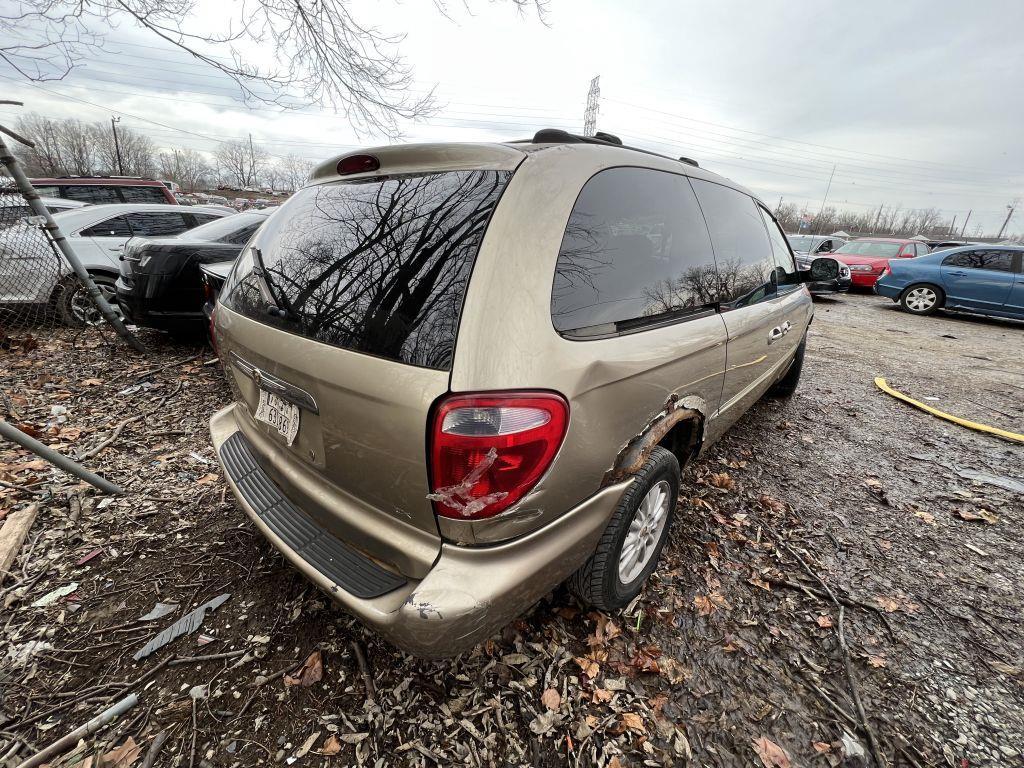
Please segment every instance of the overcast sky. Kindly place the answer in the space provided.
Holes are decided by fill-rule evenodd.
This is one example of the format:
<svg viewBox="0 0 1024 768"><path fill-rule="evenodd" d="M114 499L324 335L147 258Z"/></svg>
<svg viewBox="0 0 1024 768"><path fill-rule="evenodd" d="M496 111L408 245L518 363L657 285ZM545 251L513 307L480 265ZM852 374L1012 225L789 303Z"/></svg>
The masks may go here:
<svg viewBox="0 0 1024 768"><path fill-rule="evenodd" d="M350 4L356 17L406 36L400 50L414 68L418 91L435 87L442 109L429 122L406 126L406 140L500 140L530 136L539 126L581 130L589 80L601 75L600 129L619 135L628 143L675 155L683 154L749 187L774 206L780 197L818 211L833 164L837 165L828 203L860 210L886 203L912 208L936 207L961 222L967 212L990 233L1000 228L1009 202L1024 195L1024 2L823 2L660 2L624 3L551 0L545 24L502 3L470 0L471 15L458 0L448 2L449 20L428 0L360 2ZM122 125L150 135L159 146L213 150L218 140L248 135L277 157L293 152L317 161L354 146L380 144L382 140L355 134L344 117L314 108L299 114L243 107L231 82L126 21L108 35L103 53L88 58L65 80L33 87L0 62L0 92L45 116L103 120L121 114ZM242 4L198 0L212 29ZM1013 218L1007 232L1024 232L1024 205ZM12 124L18 113L12 107L0 107L0 119Z"/></svg>

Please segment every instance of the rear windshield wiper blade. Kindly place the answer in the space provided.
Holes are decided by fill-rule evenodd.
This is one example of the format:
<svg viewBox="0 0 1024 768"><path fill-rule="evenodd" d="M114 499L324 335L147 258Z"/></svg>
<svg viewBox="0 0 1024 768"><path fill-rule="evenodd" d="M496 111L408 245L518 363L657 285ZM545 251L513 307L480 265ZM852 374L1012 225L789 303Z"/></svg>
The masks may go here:
<svg viewBox="0 0 1024 768"><path fill-rule="evenodd" d="M254 265L253 271L261 281L269 305L267 309L268 313L274 316L294 321L300 321L300 317L286 297L283 292L279 291L264 264L261 252L259 248L254 247L250 249L253 253Z"/></svg>

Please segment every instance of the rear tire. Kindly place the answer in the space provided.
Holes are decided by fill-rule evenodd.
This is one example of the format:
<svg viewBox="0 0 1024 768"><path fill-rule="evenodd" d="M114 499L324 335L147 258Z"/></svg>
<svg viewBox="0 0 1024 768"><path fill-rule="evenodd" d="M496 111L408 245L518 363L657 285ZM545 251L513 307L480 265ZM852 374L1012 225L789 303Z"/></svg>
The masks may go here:
<svg viewBox="0 0 1024 768"><path fill-rule="evenodd" d="M603 611L617 610L629 604L641 591L646 580L655 569L672 523L679 493L680 467L674 453L656 446L621 499L599 542L595 552L588 560L568 581L569 588L582 602Z"/></svg>
<svg viewBox="0 0 1024 768"><path fill-rule="evenodd" d="M918 284L910 287L904 291L900 298L900 303L903 309L911 314L922 315L931 315L943 306L945 298L944 293L941 288L930 284Z"/></svg>
<svg viewBox="0 0 1024 768"><path fill-rule="evenodd" d="M99 310L93 303L86 290L74 275L63 279L54 292L54 307L61 322L67 326L80 328L102 324L104 320ZM117 310L117 303L114 277L103 274L92 274L92 278L106 300Z"/></svg>
<svg viewBox="0 0 1024 768"><path fill-rule="evenodd" d="M771 397L780 398L786 398L792 396L798 387L802 371L802 367L804 360L806 345L806 335L798 347L793 360L787 373L770 388L768 393Z"/></svg>

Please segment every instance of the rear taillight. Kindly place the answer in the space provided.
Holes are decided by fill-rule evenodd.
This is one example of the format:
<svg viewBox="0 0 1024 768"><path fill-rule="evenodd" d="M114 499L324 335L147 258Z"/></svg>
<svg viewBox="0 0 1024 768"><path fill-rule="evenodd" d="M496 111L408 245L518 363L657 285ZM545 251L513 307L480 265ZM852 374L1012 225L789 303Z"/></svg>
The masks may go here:
<svg viewBox="0 0 1024 768"><path fill-rule="evenodd" d="M216 311L216 306L215 304L211 311L209 323L209 334L211 345L215 353L219 355L219 351L216 339L215 321Z"/></svg>
<svg viewBox="0 0 1024 768"><path fill-rule="evenodd" d="M477 519L491 517L512 506L534 487L554 459L565 435L568 421L568 404L561 396L549 393L512 392L480 395L453 395L446 398L435 409L431 433L430 460L431 498L437 515L457 519Z"/></svg>

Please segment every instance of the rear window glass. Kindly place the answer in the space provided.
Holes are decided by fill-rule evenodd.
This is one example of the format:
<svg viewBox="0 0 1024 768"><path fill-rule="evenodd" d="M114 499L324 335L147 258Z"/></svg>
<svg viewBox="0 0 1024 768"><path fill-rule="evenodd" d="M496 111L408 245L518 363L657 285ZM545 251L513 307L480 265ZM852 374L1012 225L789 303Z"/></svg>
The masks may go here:
<svg viewBox="0 0 1024 768"><path fill-rule="evenodd" d="M450 369L460 313L472 265L490 216L511 173L506 171L460 171L448 173L384 177L314 186L298 192L279 213L270 218L238 262L221 296L224 305L256 320L317 341L410 364L442 370ZM257 262L261 260L266 280L261 277ZM275 303L284 313L270 314Z"/></svg>
<svg viewBox="0 0 1024 768"><path fill-rule="evenodd" d="M163 186L142 186L127 185L118 187L125 202L130 203L167 203Z"/></svg>
<svg viewBox="0 0 1024 768"><path fill-rule="evenodd" d="M188 230L190 224L182 213L174 212L162 212L150 211L148 212L137 212L128 214L128 218L133 234L137 236L150 237L173 236Z"/></svg>

